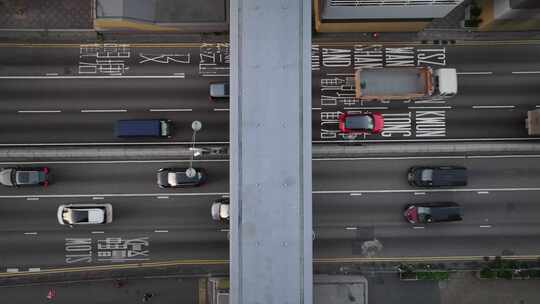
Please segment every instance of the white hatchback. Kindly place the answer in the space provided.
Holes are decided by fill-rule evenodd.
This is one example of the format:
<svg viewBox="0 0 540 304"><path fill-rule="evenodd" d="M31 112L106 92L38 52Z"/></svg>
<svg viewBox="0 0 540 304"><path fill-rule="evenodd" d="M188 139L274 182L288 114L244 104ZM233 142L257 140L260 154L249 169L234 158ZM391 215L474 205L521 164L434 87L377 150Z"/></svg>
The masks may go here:
<svg viewBox="0 0 540 304"><path fill-rule="evenodd" d="M110 204L71 204L67 205L61 205L58 207L57 214L58 222L63 225L96 224L104 224L111 223L113 218L112 205Z"/></svg>

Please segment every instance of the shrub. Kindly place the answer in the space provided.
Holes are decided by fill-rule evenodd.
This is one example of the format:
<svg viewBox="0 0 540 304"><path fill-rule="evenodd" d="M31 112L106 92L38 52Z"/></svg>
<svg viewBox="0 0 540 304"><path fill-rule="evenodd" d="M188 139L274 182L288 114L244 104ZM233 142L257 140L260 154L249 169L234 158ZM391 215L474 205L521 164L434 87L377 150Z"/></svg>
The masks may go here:
<svg viewBox="0 0 540 304"><path fill-rule="evenodd" d="M426 271L422 272L418 272L416 277L420 280L430 280L437 281L444 280L448 280L449 276L449 273L445 271Z"/></svg>

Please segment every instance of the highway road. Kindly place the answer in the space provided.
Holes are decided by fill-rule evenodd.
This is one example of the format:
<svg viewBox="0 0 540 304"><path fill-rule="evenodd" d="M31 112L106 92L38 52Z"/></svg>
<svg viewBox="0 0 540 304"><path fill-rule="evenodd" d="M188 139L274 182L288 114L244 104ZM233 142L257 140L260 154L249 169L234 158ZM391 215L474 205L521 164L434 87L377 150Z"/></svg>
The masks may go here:
<svg viewBox="0 0 540 304"><path fill-rule="evenodd" d="M540 189L540 155L534 156L500 156L367 158L324 160L313 160L315 258L350 257L377 257L521 255L539 254L537 245L540 233L539 206L535 200ZM178 189L159 189L154 182L156 169L171 166L186 166L187 162L104 162L95 163L73 162L36 163L50 167L52 183L48 188L1 188L0 213L4 219L0 223L0 239L9 245L0 249L0 264L7 269L40 268L134 262L137 255L145 261L181 259L191 260L228 258L227 224L213 221L210 216L210 207L213 200L228 195L228 161L196 161L195 166L206 168L209 174L208 183L198 188ZM406 180L407 169L413 165L463 165L469 169L469 183L468 187L449 189L420 189L409 186ZM58 205L76 202L107 202L114 205L114 222L109 225L71 228L57 224L56 211ZM452 201L462 204L465 213L463 222L426 225L413 225L406 223L402 216L404 205L414 202L429 202ZM115 246L120 246L113 260L106 251ZM0 166L8 166L13 164L3 162ZM126 250L132 250L130 259Z"/></svg>
<svg viewBox="0 0 540 304"><path fill-rule="evenodd" d="M0 119L4 131L0 136L0 145L69 143L122 144L131 142L188 143L191 139L190 122L196 118L205 124L197 139L206 143L222 143L228 141L228 104L208 102L208 86L210 82L227 80L228 71L228 46L224 44L179 44L175 45L119 45L110 49L80 45L35 48L0 45L0 52L4 53L0 60ZM386 122L385 132L376 136L357 137L352 142L406 141L505 140L538 140L527 136L524 124L526 111L540 106L537 96L540 96L540 62L537 44L492 45L402 45L357 45L350 43L331 45L314 45L312 50L313 88L313 141L320 142L352 141L339 134L337 127L337 114L346 111L372 110L382 112ZM425 102L360 102L352 98L351 78L355 67L426 65L433 67L456 67L458 71L459 95L449 100L429 100ZM120 140L114 137L112 129L116 119L145 118L172 118L176 131L170 140Z"/></svg>

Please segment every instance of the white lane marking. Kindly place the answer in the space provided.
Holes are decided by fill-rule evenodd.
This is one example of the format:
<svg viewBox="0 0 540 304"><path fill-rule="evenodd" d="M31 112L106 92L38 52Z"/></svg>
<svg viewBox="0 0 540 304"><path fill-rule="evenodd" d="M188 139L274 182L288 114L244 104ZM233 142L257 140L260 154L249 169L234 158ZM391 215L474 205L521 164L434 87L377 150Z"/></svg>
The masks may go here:
<svg viewBox="0 0 540 304"><path fill-rule="evenodd" d="M59 110L19 110L16 112L21 113L60 113L63 111Z"/></svg>
<svg viewBox="0 0 540 304"><path fill-rule="evenodd" d="M193 110L194 109L190 109L184 108L185 109L177 108L166 108L162 109L149 109L150 112L192 112Z"/></svg>
<svg viewBox="0 0 540 304"><path fill-rule="evenodd" d="M169 199L169 197L167 196L158 196L157 199Z"/></svg>
<svg viewBox="0 0 540 304"><path fill-rule="evenodd" d="M227 108L226 108L214 108L213 111L220 112L227 112L231 110Z"/></svg>
<svg viewBox="0 0 540 304"><path fill-rule="evenodd" d="M24 235L36 235L39 233L35 232L25 232Z"/></svg>
<svg viewBox="0 0 540 304"><path fill-rule="evenodd" d="M426 227L422 226L413 226L413 229L423 229Z"/></svg>
<svg viewBox="0 0 540 304"><path fill-rule="evenodd" d="M462 160L475 158L480 159L484 159L515 158L540 158L540 155L527 155L484 155L470 156L466 155L462 156L422 156L400 157L364 157L342 158L313 158L312 161L349 161L353 160L362 161L385 160L412 160L419 159L417 160L426 159L462 159ZM14 165L18 164L22 165L41 164L105 164L128 163L187 163L191 160L181 159L166 159L162 160L129 160L107 161L39 161L17 162L0 162L1 165ZM209 159L207 160L194 160L194 162L204 163L209 162L229 162L229 159L215 159L213 160ZM28 197L28 200L39 200L39 197Z"/></svg>
<svg viewBox="0 0 540 304"><path fill-rule="evenodd" d="M386 110L390 107L344 107L345 110Z"/></svg>
<svg viewBox="0 0 540 304"><path fill-rule="evenodd" d="M513 71L512 74L540 74L540 71Z"/></svg>
<svg viewBox="0 0 540 304"><path fill-rule="evenodd" d="M104 234L104 231L93 231L90 233L95 234Z"/></svg>
<svg viewBox="0 0 540 304"><path fill-rule="evenodd" d="M84 113L112 113L127 112L127 110L125 109L82 109L81 112Z"/></svg>
<svg viewBox="0 0 540 304"><path fill-rule="evenodd" d="M102 200L105 198L103 197L92 197L93 200Z"/></svg>
<svg viewBox="0 0 540 304"><path fill-rule="evenodd" d="M31 146L95 146L102 145L111 146L115 146L123 145L121 146L138 145L187 145L192 146L193 142L188 142L128 142L91 142L83 143L85 142L63 143L1 143L0 146L22 146L26 147ZM225 142L197 142L197 144L202 145L218 145L222 144L227 145L230 143L227 141Z"/></svg>
<svg viewBox="0 0 540 304"><path fill-rule="evenodd" d="M489 192L487 191L480 191L476 193L483 195L481 194L489 194Z"/></svg>
<svg viewBox="0 0 540 304"><path fill-rule="evenodd" d="M19 269L17 268L8 268L7 267L6 272L12 272L10 273L19 272Z"/></svg>
<svg viewBox="0 0 540 304"><path fill-rule="evenodd" d="M183 76L184 78L185 74L186 73L180 72L175 72L177 73L173 73L173 75L178 76Z"/></svg>
<svg viewBox="0 0 540 304"><path fill-rule="evenodd" d="M362 193L350 193L350 196L362 196Z"/></svg>
<svg viewBox="0 0 540 304"><path fill-rule="evenodd" d="M477 192L481 191L496 192L507 192L530 191L540 191L540 187L526 187L522 188L500 188L478 189L459 189L455 188L443 189L427 189L423 191L427 192ZM386 189L382 190L320 190L312 191L313 194L348 194L357 192L370 193L412 193L416 191L413 189ZM7 195L6 198L10 198Z"/></svg>
<svg viewBox="0 0 540 304"><path fill-rule="evenodd" d="M58 76L58 73L47 73L44 75L49 76Z"/></svg>
<svg viewBox="0 0 540 304"><path fill-rule="evenodd" d="M110 197L108 198L117 197L155 197L160 195L160 193L119 193L115 194L62 194L40 195L31 195L35 197L46 198L89 198L98 195L102 197ZM187 196L185 197L194 196L219 196L224 195L229 193L221 192L209 192L205 193L197 192L191 193L169 193L168 196ZM25 198L28 196L22 195L0 195L0 198Z"/></svg>
<svg viewBox="0 0 540 304"><path fill-rule="evenodd" d="M450 106L410 106L407 108L412 109L452 109L452 107Z"/></svg>
<svg viewBox="0 0 540 304"><path fill-rule="evenodd" d="M227 194L223 195L222 194L222 198L229 198L229 195Z"/></svg>
<svg viewBox="0 0 540 304"><path fill-rule="evenodd" d="M540 108L540 105L536 105L535 107L538 108Z"/></svg>
<svg viewBox="0 0 540 304"><path fill-rule="evenodd" d="M229 229L220 229L220 232L228 232L231 230Z"/></svg>
<svg viewBox="0 0 540 304"><path fill-rule="evenodd" d="M322 108L313 107L312 110L318 111L316 110L322 110Z"/></svg>
<svg viewBox="0 0 540 304"><path fill-rule="evenodd" d="M167 233L170 231L166 230L156 230L153 232L158 233Z"/></svg>
<svg viewBox="0 0 540 304"><path fill-rule="evenodd" d="M0 76L0 79L11 79L15 80L20 79L172 79L185 78L185 74L184 73L177 75L164 75L160 76L156 75L152 76L151 75L147 76L139 75L141 76L128 76L119 74L117 75L113 75L107 76L109 75L89 76Z"/></svg>
<svg viewBox="0 0 540 304"><path fill-rule="evenodd" d="M484 141L492 141L496 142L505 141L538 141L540 138L532 137L520 137L516 138L452 138L430 139L401 139L383 140L385 139L377 140L313 140L312 143L332 144L339 143L378 143L388 143L411 142L459 142L463 141L467 142ZM33 144L0 144L0 146L4 145L8 145L12 146L21 145L27 146Z"/></svg>
<svg viewBox="0 0 540 304"><path fill-rule="evenodd" d="M345 230L358 230L358 227L345 227Z"/></svg>
<svg viewBox="0 0 540 304"><path fill-rule="evenodd" d="M39 198L35 197L28 197L27 200L31 201L35 201L40 199Z"/></svg>
<svg viewBox="0 0 540 304"><path fill-rule="evenodd" d="M490 228L493 226L491 225L481 225L478 227L483 228Z"/></svg>
<svg viewBox="0 0 540 304"><path fill-rule="evenodd" d="M426 193L424 192L414 192L414 195L426 195Z"/></svg>
<svg viewBox="0 0 540 304"><path fill-rule="evenodd" d="M493 72L457 72L457 75L489 75L493 74Z"/></svg>
<svg viewBox="0 0 540 304"><path fill-rule="evenodd" d="M39 268L30 268L29 267L28 272L38 272L42 270Z"/></svg>
<svg viewBox="0 0 540 304"><path fill-rule="evenodd" d="M500 109L515 108L515 106L513 105L491 105L487 106L477 105L473 105L472 108L475 109Z"/></svg>
<svg viewBox="0 0 540 304"><path fill-rule="evenodd" d="M104 164L125 163L169 163L173 162L188 163L191 161L190 160L182 159L178 159L176 160L129 160L107 161L49 161L27 162L0 162L0 164ZM206 160L194 160L193 162L197 163L197 162L201 163L212 162L229 162L229 159L208 159Z"/></svg>

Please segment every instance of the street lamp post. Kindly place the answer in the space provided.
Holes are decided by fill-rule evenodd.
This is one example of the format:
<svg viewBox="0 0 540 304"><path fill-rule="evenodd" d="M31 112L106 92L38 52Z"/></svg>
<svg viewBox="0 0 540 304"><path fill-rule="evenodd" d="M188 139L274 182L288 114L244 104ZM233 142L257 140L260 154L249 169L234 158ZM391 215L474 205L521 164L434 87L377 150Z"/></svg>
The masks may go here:
<svg viewBox="0 0 540 304"><path fill-rule="evenodd" d="M195 154L199 155L200 153L195 149L195 145L196 133L202 129L202 124L201 122L196 120L192 122L191 127L193 131L192 138L192 148L191 146L192 153L191 155L189 168L186 171L186 175L191 178L195 177L197 173L195 169L194 169L192 165Z"/></svg>

